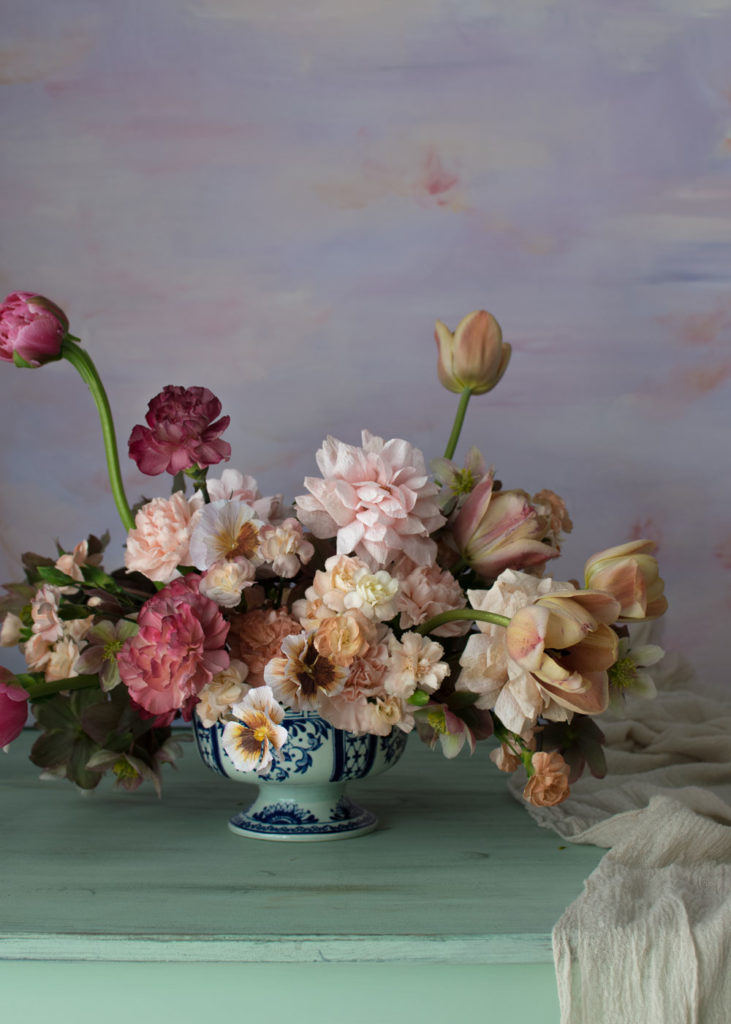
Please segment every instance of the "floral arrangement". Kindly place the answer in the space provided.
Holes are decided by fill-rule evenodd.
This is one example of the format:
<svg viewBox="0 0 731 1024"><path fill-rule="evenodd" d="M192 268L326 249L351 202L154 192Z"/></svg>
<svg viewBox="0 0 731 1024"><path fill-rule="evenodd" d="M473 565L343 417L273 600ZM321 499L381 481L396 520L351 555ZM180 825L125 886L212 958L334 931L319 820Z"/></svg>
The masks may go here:
<svg viewBox="0 0 731 1024"><path fill-rule="evenodd" d="M632 689L650 697L655 689L646 669L663 655L657 646L632 649L626 624L659 616L667 607L651 541L637 540L601 551L587 560L583 587L545 574L572 525L561 497L549 490L504 489L475 447L460 467L453 460L470 396L491 392L506 370L512 353L495 318L485 310L469 314L453 332L437 321L438 373L442 385L461 397L445 454L427 466L421 452L404 439L383 439L364 430L360 446L328 437L315 456L320 475L305 478L305 492L288 507L281 496L261 496L254 478L228 467L214 477L209 470L231 458L219 401L207 388L168 386L150 401L145 423L133 427L128 452L143 474L171 476L172 493L130 508L123 489L111 412L95 366L58 306L41 296L20 292L7 297L0 308L0 359L30 369L64 358L75 366L91 390L99 410L114 500L127 532L124 567L107 573L101 563L108 537L89 537L51 557L23 554L25 581L5 585L0 643L22 649L28 671L15 675L0 668L0 747L9 744L22 730L31 704L40 732L30 754L36 766L90 789L109 771L128 790L149 779L160 792L161 766L180 754L170 727L174 718L224 724L223 745L240 770L263 773L287 739L285 709L313 709L339 729L387 736L392 729L412 731L449 757L492 736L497 739L490 756L502 771L526 770L525 799L550 806L563 800L586 765L596 776L604 773L603 734L594 719Z"/></svg>

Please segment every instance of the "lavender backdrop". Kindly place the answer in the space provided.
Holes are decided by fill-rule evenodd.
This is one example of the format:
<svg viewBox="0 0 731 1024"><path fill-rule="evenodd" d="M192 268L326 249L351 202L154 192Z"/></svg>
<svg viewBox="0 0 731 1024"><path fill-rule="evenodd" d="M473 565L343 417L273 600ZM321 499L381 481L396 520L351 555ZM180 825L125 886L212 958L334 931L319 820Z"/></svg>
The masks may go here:
<svg viewBox="0 0 731 1024"><path fill-rule="evenodd" d="M555 574L577 576L590 552L640 534L657 539L671 604L665 643L687 651L707 685L723 689L731 598L731 528L728 460L731 302L731 0L510 0L306 0L132 0L123 4L93 0L5 0L0 60L2 251L0 288L43 291L66 309L105 378L123 446L151 396L166 383L208 385L231 415L232 466L256 475L264 491L296 495L326 432L354 442L361 428L414 441L429 457L442 453L455 402L436 382L433 320L454 324L474 307L492 310L515 349L512 365L496 393L473 401L460 451L477 442L507 486L555 489L567 499L576 527ZM3 426L0 579L17 578L20 550L47 551L56 536L66 546L116 523L92 401L67 363L33 372L4 367L0 375ZM165 480L141 477L131 464L126 476L130 498L164 493ZM115 529L115 552L121 561L121 529Z"/></svg>

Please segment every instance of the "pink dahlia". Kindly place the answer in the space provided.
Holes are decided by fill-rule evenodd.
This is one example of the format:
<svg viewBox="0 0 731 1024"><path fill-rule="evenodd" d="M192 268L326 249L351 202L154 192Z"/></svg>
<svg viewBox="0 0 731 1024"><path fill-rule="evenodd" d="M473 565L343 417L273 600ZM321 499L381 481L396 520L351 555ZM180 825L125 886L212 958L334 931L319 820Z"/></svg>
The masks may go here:
<svg viewBox="0 0 731 1024"><path fill-rule="evenodd" d="M219 437L231 422L228 416L217 419L221 411L221 403L208 389L201 387L186 388L168 385L150 401L146 415L147 427L138 424L133 428L129 440L129 454L142 473L156 475L165 472L172 474L197 466L201 469L228 459L231 452L230 445Z"/></svg>
<svg viewBox="0 0 731 1024"><path fill-rule="evenodd" d="M133 699L147 711L155 715L183 708L217 673L229 667L229 654L223 649L229 628L216 603L198 592L200 577L193 573L175 580L145 603L139 614L137 635L127 640L118 656L120 674Z"/></svg>
<svg viewBox="0 0 731 1024"><path fill-rule="evenodd" d="M318 538L337 537L337 554L355 553L370 565L383 566L403 553L417 563L432 565L436 560L436 545L429 535L445 523L437 501L438 487L428 478L422 453L405 440L395 439L386 441L363 430L361 447L350 446L329 436L316 456L323 478L305 478L305 485L311 494L296 498L299 520Z"/></svg>

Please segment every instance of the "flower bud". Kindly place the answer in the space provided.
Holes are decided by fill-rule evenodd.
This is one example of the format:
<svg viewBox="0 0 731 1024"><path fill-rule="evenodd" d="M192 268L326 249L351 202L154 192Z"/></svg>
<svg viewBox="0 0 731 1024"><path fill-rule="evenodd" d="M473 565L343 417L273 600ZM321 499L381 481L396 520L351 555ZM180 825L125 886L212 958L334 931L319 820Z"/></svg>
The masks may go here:
<svg viewBox="0 0 731 1024"><path fill-rule="evenodd" d="M621 611L618 621L633 621L656 618L666 611L668 603L664 593L664 583L659 574L657 561L652 554L656 546L651 540L638 540L604 550L592 556L587 562L585 568L585 587L607 591L620 603Z"/></svg>
<svg viewBox="0 0 731 1024"><path fill-rule="evenodd" d="M488 312L483 310L473 312L461 320L454 333L450 332L444 323L437 321L435 327L435 338L438 348L438 373L440 381L445 388L456 393L469 389L475 394L486 393L495 387L506 370L511 354L511 345L502 342L502 331L496 319Z"/></svg>
<svg viewBox="0 0 731 1024"><path fill-rule="evenodd" d="M0 360L12 362L21 367L36 367L60 357L62 343L69 326L67 317L57 305L44 297L28 292L15 292L7 296L0 307Z"/></svg>

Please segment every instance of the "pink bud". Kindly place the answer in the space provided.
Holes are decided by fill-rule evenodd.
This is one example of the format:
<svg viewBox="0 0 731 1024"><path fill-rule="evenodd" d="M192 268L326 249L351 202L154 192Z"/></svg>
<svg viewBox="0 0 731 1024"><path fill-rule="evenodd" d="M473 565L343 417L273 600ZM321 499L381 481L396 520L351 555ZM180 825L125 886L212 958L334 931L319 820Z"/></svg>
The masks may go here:
<svg viewBox="0 0 731 1024"><path fill-rule="evenodd" d="M28 713L28 694L19 684L15 684L14 678L10 672L4 668L0 667L0 748L5 747L19 735L25 724Z"/></svg>
<svg viewBox="0 0 731 1024"><path fill-rule="evenodd" d="M475 395L491 391L497 384L506 370L511 354L511 345L502 342L502 331L496 319L488 312L482 310L474 312L463 318L453 334L440 320L435 324L435 338L438 348L438 374L443 387L458 394L469 388Z"/></svg>
<svg viewBox="0 0 731 1024"><path fill-rule="evenodd" d="M7 296L0 307L0 359L23 366L37 367L60 357L62 343L69 326L67 317L57 305L44 297L28 292L15 292Z"/></svg>

